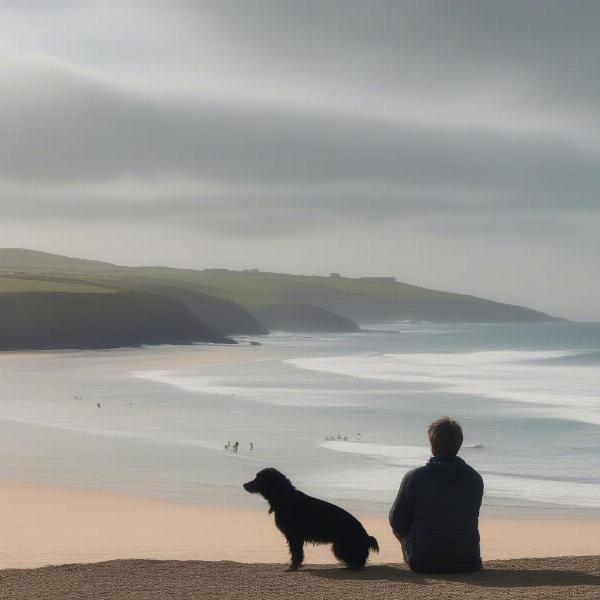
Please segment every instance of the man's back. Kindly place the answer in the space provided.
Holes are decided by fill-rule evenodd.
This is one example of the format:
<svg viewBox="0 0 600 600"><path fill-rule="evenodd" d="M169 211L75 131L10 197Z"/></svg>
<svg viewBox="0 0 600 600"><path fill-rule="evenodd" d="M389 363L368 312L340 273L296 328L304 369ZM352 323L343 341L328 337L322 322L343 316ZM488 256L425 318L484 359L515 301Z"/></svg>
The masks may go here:
<svg viewBox="0 0 600 600"><path fill-rule="evenodd" d="M394 531L402 537L409 566L416 571L436 573L467 572L478 570L481 566L478 525L478 520L483 492L483 481L480 475L457 456L433 456L426 466L415 469L406 474L395 502L390 512L390 523Z"/></svg>

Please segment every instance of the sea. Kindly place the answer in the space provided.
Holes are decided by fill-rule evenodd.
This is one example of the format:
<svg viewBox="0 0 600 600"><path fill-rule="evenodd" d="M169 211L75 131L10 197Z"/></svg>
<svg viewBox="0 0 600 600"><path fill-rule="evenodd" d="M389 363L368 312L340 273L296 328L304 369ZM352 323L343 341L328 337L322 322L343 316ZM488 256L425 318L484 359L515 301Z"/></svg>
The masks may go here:
<svg viewBox="0 0 600 600"><path fill-rule="evenodd" d="M101 351L5 353L0 356L0 479L107 491L200 506L264 508L264 501L245 493L240 485L262 468L272 466L282 471L303 491L365 514L386 515L405 472L426 462L430 456L425 429L432 420L447 414L462 423L465 440L460 455L483 475L485 486L483 517L537 518L600 518L600 323L488 324L444 324L395 322L366 326L362 332L349 334L293 334L281 332L258 338L238 338L239 346L163 346Z"/></svg>

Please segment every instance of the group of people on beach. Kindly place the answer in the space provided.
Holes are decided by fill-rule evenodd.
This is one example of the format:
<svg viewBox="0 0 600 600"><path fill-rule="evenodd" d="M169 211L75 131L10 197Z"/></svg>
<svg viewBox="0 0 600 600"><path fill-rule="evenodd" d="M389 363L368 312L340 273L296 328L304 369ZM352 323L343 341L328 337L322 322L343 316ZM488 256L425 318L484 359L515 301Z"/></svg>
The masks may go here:
<svg viewBox="0 0 600 600"><path fill-rule="evenodd" d="M325 441L349 441L349 438L347 434L342 435L338 433L337 435L325 435L324 437ZM355 441L361 441L361 433L357 433L355 439Z"/></svg>
<svg viewBox="0 0 600 600"><path fill-rule="evenodd" d="M75 393L71 395L74 400L81 401L83 400L83 396ZM101 408L102 406L100 402L98 401L97 400L96 405L97 408ZM129 404L132 405L132 403Z"/></svg>
<svg viewBox="0 0 600 600"><path fill-rule="evenodd" d="M234 454L237 454L239 450L239 441L235 441L232 445L231 441L227 441L227 442L224 447L225 450L232 450ZM249 442L249 451L254 451L254 444L253 442Z"/></svg>

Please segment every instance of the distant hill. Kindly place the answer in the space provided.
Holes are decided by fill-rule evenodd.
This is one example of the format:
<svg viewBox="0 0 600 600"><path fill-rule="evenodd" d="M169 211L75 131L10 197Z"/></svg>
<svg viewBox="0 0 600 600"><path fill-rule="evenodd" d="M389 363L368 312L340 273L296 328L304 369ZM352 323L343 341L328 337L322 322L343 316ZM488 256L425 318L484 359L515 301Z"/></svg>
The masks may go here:
<svg viewBox="0 0 600 600"><path fill-rule="evenodd" d="M78 285L88 284L123 289L151 291L171 298L189 309L197 318L221 331L233 334L255 334L269 328L269 307L276 305L311 305L333 313L330 323L324 322L322 326L335 327L336 318L345 318L358 323L371 323L389 320L406 320L440 322L542 322L563 320L536 310L466 295L435 290L398 282L392 277L345 278L338 275L327 277L219 269L194 270L155 266L127 267L49 254L30 250L0 249L0 271L15 271L40 276L57 277L66 282L77 281Z"/></svg>
<svg viewBox="0 0 600 600"><path fill-rule="evenodd" d="M246 271L209 270L194 272L166 269L161 271L164 277L172 277L205 286L255 312L260 309L271 304L294 303L312 304L363 324L394 320L406 320L440 322L547 322L564 320L528 308L501 303L472 296L429 289L398 282L391 278L354 278L293 275Z"/></svg>
<svg viewBox="0 0 600 600"><path fill-rule="evenodd" d="M187 310L172 300L158 295L130 292L107 294L59 292L39 292L35 293L12 293L0 294L0 350L83 349L111 348L147 344L187 344L195 342L231 342L216 330L201 323Z"/></svg>
<svg viewBox="0 0 600 600"><path fill-rule="evenodd" d="M122 285L130 289L143 290L163 295L173 299L185 306L194 315L204 323L209 323L225 335L263 335L268 333L267 328L256 319L251 313L232 301L212 296L177 285L166 285L141 278L127 278Z"/></svg>
<svg viewBox="0 0 600 600"><path fill-rule="evenodd" d="M82 349L110 348L148 344L185 344L199 342L234 343L216 328L199 320L186 308L172 299L159 294L115 289L88 281L81 282L75 279L7 274L0 277L0 350Z"/></svg>
<svg viewBox="0 0 600 600"><path fill-rule="evenodd" d="M359 325L346 317L342 317L326 309L309 304L291 303L269 305L257 310L256 316L270 331L307 332L353 332L360 331Z"/></svg>
<svg viewBox="0 0 600 600"><path fill-rule="evenodd" d="M105 272L119 269L116 265L99 261L67 257L28 249L14 248L0 248L0 271L11 272L43 273L50 272L80 272L84 273Z"/></svg>

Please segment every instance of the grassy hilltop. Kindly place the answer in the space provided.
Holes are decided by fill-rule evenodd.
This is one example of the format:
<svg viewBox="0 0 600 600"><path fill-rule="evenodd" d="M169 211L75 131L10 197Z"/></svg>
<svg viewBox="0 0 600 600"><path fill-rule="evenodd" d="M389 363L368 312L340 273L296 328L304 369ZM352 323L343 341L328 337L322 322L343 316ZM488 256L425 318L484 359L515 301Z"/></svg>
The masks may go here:
<svg viewBox="0 0 600 600"><path fill-rule="evenodd" d="M370 323L388 320L417 320L437 322L540 322L561 320L544 313L519 306L495 302L473 296L440 291L398 282L391 278L366 277L358 278L312 276L249 271L233 271L218 269L199 271L171 269L152 267L142 267L135 270L149 277L158 277L178 282L231 300L238 303L251 311L265 310L269 306L285 303L301 303L315 305L361 323Z"/></svg>
<svg viewBox="0 0 600 600"><path fill-rule="evenodd" d="M294 331L356 331L359 323L380 322L386 320L423 320L435 322L539 322L560 320L549 315L530 309L465 295L433 290L399 282L392 278L356 278L311 276L221 269L192 270L155 266L128 267L19 249L0 249L0 348L109 347L147 343L187 343L195 341L227 341L227 335L261 335L270 328Z"/></svg>

